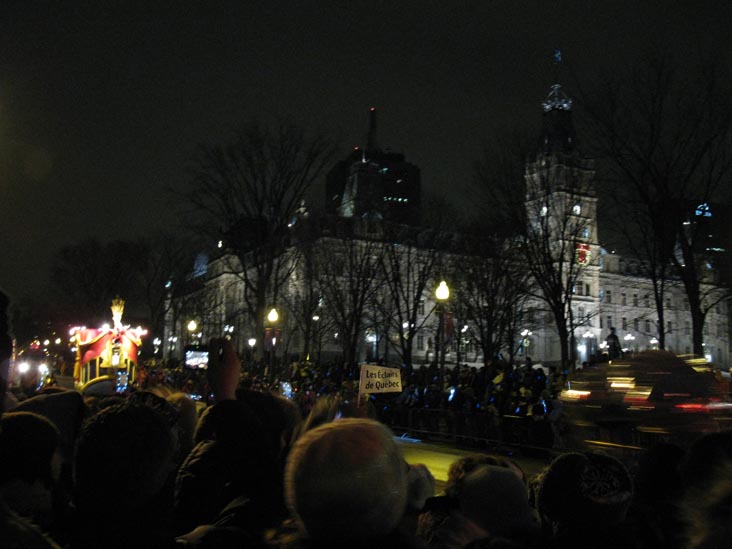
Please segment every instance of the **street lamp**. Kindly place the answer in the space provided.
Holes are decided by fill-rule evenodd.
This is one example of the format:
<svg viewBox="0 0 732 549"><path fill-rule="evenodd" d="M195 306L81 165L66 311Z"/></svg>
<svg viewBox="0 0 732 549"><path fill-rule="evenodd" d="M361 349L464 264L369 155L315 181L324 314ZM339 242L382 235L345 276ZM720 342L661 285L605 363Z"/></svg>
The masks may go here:
<svg viewBox="0 0 732 549"><path fill-rule="evenodd" d="M635 336L629 333L628 333L623 338L626 343L627 347L623 349L622 350L623 353L627 352L631 350L630 345L631 347L632 343L636 338Z"/></svg>
<svg viewBox="0 0 732 549"><path fill-rule="evenodd" d="M446 300L450 297L450 291L446 282L442 280L435 291L436 303L436 307L438 315L438 328L435 340L436 361L439 367L441 390L444 390L445 371L444 350L441 348L443 343L442 341L444 329L444 309Z"/></svg>
<svg viewBox="0 0 732 549"><path fill-rule="evenodd" d="M189 336L188 339L188 343L191 344L196 340L194 340L195 336L195 333L198 328L198 323L194 320L190 320L187 324L187 328Z"/></svg>
<svg viewBox="0 0 732 549"><path fill-rule="evenodd" d="M276 338L273 332L273 328L279 319L278 311L273 307L267 315L266 319L270 325L265 329L269 332L268 353L268 372L270 380L274 378L275 358L275 350Z"/></svg>

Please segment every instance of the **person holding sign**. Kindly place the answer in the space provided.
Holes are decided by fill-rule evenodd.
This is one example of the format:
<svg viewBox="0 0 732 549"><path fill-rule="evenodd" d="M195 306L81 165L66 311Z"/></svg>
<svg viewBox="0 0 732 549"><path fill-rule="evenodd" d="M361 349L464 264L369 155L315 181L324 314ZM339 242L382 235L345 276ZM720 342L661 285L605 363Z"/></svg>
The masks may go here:
<svg viewBox="0 0 732 549"><path fill-rule="evenodd" d="M359 388L359 402L362 395L375 393L402 392L401 373L399 369L375 365L362 365L361 368Z"/></svg>

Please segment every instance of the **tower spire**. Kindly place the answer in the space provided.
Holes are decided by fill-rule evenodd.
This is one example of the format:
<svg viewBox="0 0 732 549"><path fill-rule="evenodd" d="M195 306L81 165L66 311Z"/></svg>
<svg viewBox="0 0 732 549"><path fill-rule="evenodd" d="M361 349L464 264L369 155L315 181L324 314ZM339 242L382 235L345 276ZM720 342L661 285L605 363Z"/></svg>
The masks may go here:
<svg viewBox="0 0 732 549"><path fill-rule="evenodd" d="M367 138L367 142L366 151L369 153L373 153L376 148L376 140L377 124L376 109L373 105L369 110L369 128Z"/></svg>

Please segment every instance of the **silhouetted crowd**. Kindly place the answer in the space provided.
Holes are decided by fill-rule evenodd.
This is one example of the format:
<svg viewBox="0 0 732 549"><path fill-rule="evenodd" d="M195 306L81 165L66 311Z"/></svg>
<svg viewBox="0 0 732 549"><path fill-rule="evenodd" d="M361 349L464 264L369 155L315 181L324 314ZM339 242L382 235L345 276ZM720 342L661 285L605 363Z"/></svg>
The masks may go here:
<svg viewBox="0 0 732 549"><path fill-rule="evenodd" d="M9 395L7 384L11 348L6 319L7 299L0 291L0 542L2 548L163 548L167 547L236 548L536 548L687 548L729 547L732 525L732 430L703 435L688 450L671 444L658 445L629 464L599 452L564 452L529 479L519 465L506 457L480 454L454 458L442 493L435 494L435 479L425 465L407 463L390 429L375 417L385 408L466 410L485 402L503 413L519 414L525 401L527 418L555 381L527 364L523 371L498 366L492 371L455 368L439 387L434 367L403 371L404 390L386 407L379 400L358 401L355 369L294 364L279 376L254 370L242 380L242 366L229 341L212 339L209 346L213 359L203 379L178 370L121 394L85 396L76 391L45 384L36 394Z"/></svg>
<svg viewBox="0 0 732 549"><path fill-rule="evenodd" d="M115 548L119 547L286 548L347 547L522 548L727 547L732 525L732 430L701 437L688 451L670 444L657 446L630 464L601 453L569 452L560 454L539 474L529 479L518 464L504 456L474 455L454 458L443 492L435 495L435 479L426 466L407 463L390 429L375 419L375 407L348 399L343 389L320 396L304 415L300 404L276 391L255 390L252 378L240 380L241 365L228 341L217 340L224 358L210 365L207 382L214 401L207 405L182 392L166 390L164 385L118 395L83 397L79 392L51 386L18 403L9 400L0 421L0 546L5 547Z"/></svg>

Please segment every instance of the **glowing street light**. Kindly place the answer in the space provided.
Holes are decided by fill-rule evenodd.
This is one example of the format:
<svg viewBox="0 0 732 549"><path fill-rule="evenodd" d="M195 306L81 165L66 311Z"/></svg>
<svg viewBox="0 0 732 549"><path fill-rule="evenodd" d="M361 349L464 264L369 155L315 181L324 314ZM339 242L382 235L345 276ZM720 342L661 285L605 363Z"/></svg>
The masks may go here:
<svg viewBox="0 0 732 549"><path fill-rule="evenodd" d="M196 321L194 320L190 320L187 325L187 329L191 334L195 332L197 330L198 326Z"/></svg>
<svg viewBox="0 0 732 549"><path fill-rule="evenodd" d="M435 291L435 296L437 300L436 308L438 315L438 328L435 340L436 361L439 366L441 389L443 391L444 387L445 371L444 350L441 348L444 329L445 303L450 295L450 291L445 280L441 280Z"/></svg>
<svg viewBox="0 0 732 549"><path fill-rule="evenodd" d="M268 362L268 374L270 379L274 379L275 361L275 346L277 342L277 339L272 327L279 321L279 312L273 307L267 315L266 319L271 326L267 328L267 332L272 335L265 339L265 341L269 339L269 343L267 352Z"/></svg>
<svg viewBox="0 0 732 549"><path fill-rule="evenodd" d="M439 302L443 302L449 299L450 293L449 287L447 285L446 281L442 280L435 291L435 296Z"/></svg>

